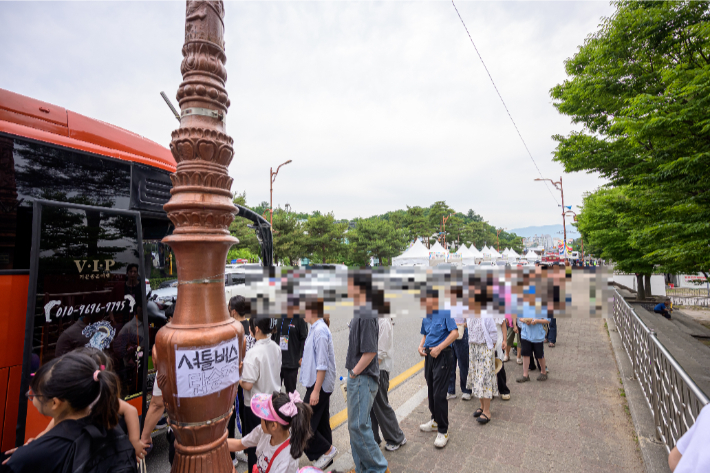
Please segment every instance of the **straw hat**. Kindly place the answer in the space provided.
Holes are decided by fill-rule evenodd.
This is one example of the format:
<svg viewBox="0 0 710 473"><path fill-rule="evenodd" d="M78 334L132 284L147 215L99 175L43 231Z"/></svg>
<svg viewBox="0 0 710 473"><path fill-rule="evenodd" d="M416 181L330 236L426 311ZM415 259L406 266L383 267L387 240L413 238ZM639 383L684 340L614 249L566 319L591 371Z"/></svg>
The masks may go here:
<svg viewBox="0 0 710 473"><path fill-rule="evenodd" d="M495 372L496 374L501 370L503 366L503 362L498 358L495 358Z"/></svg>

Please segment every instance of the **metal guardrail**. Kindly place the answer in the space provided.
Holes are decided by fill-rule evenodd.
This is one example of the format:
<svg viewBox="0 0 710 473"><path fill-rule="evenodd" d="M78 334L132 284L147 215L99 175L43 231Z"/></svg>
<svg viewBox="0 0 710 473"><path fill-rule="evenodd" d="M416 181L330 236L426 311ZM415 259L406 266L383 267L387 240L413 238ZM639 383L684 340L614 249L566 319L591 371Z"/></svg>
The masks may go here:
<svg viewBox="0 0 710 473"><path fill-rule="evenodd" d="M710 297L710 289L703 287L699 288L674 287L676 288L666 288L666 296L689 297Z"/></svg>
<svg viewBox="0 0 710 473"><path fill-rule="evenodd" d="M663 442L669 452L673 449L679 439L694 423L702 408L710 402L709 398L694 382L665 347L658 339L654 330L648 328L615 288L614 303L612 316L624 347L632 363L634 376L639 381L643 394L654 418L656 440Z"/></svg>

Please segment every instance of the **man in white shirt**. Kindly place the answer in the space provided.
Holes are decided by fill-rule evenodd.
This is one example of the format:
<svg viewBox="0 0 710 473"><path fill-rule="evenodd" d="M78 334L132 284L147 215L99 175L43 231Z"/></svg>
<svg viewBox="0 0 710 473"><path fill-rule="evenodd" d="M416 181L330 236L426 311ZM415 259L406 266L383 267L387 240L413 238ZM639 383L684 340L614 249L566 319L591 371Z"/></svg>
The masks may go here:
<svg viewBox="0 0 710 473"><path fill-rule="evenodd" d="M385 302L385 306L381 312L378 321L379 331L377 356L380 370L378 392L374 400L370 414L375 442L379 445L381 441L379 430L387 443L385 447L388 451L395 451L408 442L398 423L395 412L389 403L388 396L390 372L393 368L393 361L394 349L392 320L389 314L389 304ZM388 313L382 315L383 311Z"/></svg>

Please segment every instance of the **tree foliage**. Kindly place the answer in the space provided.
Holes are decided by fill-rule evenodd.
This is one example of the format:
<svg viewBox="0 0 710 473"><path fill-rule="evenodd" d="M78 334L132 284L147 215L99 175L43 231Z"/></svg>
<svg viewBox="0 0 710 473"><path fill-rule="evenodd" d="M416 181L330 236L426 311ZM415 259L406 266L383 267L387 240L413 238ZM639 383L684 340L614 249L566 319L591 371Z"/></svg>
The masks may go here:
<svg viewBox="0 0 710 473"><path fill-rule="evenodd" d="M406 247L408 240L403 229L397 228L390 222L383 219L372 218L368 219L357 219L355 228L347 233L348 245L352 254L351 260L361 267L369 264L370 258L376 258L384 265L391 264L391 259L401 254Z"/></svg>
<svg viewBox="0 0 710 473"><path fill-rule="evenodd" d="M588 37L577 53L565 63L569 79L553 88L551 94L559 111L583 126L583 130L553 137L559 142L554 157L569 171L597 172L610 181L608 187L620 187L623 205L615 221L624 222L628 229L627 243L634 251L616 262L624 266L637 264L637 252L648 265L658 264L666 272L688 272L707 271L710 267L710 116L710 10L708 2L651 2L617 1L614 15L604 19L599 30ZM597 200L612 198L601 190L585 202L582 214L600 215L586 206ZM587 216L586 228L598 228Z"/></svg>

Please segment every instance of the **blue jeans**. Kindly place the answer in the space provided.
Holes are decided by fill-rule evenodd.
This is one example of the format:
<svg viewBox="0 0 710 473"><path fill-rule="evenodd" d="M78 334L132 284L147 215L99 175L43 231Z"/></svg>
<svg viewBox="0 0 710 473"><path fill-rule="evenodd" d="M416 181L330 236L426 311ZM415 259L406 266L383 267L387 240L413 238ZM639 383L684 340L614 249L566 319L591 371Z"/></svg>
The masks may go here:
<svg viewBox="0 0 710 473"><path fill-rule="evenodd" d="M374 438L371 422L370 414L378 388L378 383L376 379L367 375L361 375L353 379L348 373L347 386L347 393L348 427L352 454L355 465L356 473L385 473L388 464Z"/></svg>
<svg viewBox="0 0 710 473"><path fill-rule="evenodd" d="M557 330L556 318L552 317L550 320L548 330L547 338L549 343L551 343L556 344Z"/></svg>
<svg viewBox="0 0 710 473"><path fill-rule="evenodd" d="M469 353L468 330L465 326L463 336L460 340L456 340L452 343L453 353L453 360L451 374L449 380L448 393L452 394L456 393L455 383L456 379L456 364L458 359L459 372L460 374L460 388L463 394L464 393L472 394L472 390L466 388L469 365Z"/></svg>

